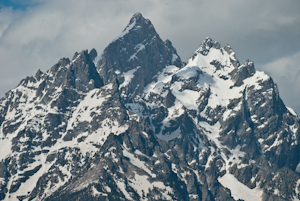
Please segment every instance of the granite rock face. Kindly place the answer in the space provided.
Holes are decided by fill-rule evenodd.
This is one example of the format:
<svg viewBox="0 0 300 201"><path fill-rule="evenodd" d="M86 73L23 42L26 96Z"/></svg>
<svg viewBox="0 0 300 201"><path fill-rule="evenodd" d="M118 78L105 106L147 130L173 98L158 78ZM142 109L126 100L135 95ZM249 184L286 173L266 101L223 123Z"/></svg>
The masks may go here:
<svg viewBox="0 0 300 201"><path fill-rule="evenodd" d="M151 22L137 12L132 18L120 36L110 43L95 66L96 49L75 53L73 59L64 58L44 73L39 70L35 75L22 80L16 88L9 91L0 101L0 200L126 200L260 200L265 201L300 200L299 129L299 119L292 109L285 106L279 95L278 87L266 73L255 70L254 63L250 61L240 64L229 44L223 47L216 41L206 38L192 56L184 65L170 41L163 41L156 32Z"/></svg>
<svg viewBox="0 0 300 201"><path fill-rule="evenodd" d="M132 18L124 30L115 40L110 43L104 51L99 62L97 64L97 68L101 77L104 79L104 83L110 83L116 76L123 84L121 87L122 92L128 96L127 99L134 97L143 91L144 87L152 81L154 76L168 65L182 66L181 60L172 44L169 40L163 41L157 33L150 20L146 19L139 13L136 13ZM132 84L124 86L130 80Z"/></svg>

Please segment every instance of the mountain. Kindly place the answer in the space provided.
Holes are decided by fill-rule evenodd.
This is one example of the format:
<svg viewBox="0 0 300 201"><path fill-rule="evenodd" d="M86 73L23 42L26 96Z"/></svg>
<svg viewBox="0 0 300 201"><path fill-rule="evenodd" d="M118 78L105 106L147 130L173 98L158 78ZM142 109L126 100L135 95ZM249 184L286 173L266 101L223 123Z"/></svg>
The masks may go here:
<svg viewBox="0 0 300 201"><path fill-rule="evenodd" d="M17 87L7 92L5 97L0 100L0 200L47 200L51 201L68 200L241 200L249 201L258 200L269 201L300 200L300 175L299 119L292 109L285 106L279 95L278 89L272 78L263 72L256 71L253 62L240 63L229 45L223 47L216 41L206 38L192 56L186 63L182 62L171 42L160 38L150 21L137 12L121 34L108 45L95 65L96 50L76 52L72 60L64 58L44 73L39 70L36 75L23 79Z"/></svg>

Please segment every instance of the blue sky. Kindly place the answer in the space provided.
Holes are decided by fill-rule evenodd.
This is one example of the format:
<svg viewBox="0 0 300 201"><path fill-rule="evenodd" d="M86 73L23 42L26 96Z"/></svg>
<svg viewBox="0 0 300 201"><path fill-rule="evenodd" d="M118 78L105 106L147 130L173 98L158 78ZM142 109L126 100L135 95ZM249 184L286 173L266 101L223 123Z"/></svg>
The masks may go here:
<svg viewBox="0 0 300 201"><path fill-rule="evenodd" d="M28 0L0 0L0 8L6 7L7 8L9 7L14 9L15 10L25 10L29 7L31 7L37 4L36 3L36 2Z"/></svg>
<svg viewBox="0 0 300 201"><path fill-rule="evenodd" d="M300 113L300 0L267 0L263 1L255 0L188 0L184 1L176 0L76 0L0 0L0 97L4 96L5 92L17 86L20 80L35 73L39 69L46 71L62 57L72 57L75 51L94 48L101 54L104 49L114 38L118 36L127 24L134 13L141 12L145 18L150 19L163 40L169 39L173 44L184 62L190 57L205 37L209 37L220 42L222 46L227 44L231 45L241 63L248 59L254 61L256 69L266 71L279 86L280 94L285 103Z"/></svg>

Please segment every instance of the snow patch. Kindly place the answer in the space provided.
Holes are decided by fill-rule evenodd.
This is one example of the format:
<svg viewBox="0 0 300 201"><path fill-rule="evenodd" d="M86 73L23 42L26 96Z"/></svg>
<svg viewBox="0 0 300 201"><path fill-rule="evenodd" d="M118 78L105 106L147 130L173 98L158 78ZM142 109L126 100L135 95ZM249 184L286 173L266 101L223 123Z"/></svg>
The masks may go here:
<svg viewBox="0 0 300 201"><path fill-rule="evenodd" d="M106 193L99 192L93 185L92 188L93 196L96 197L100 195L103 196L108 196L108 194Z"/></svg>
<svg viewBox="0 0 300 201"><path fill-rule="evenodd" d="M258 201L262 200L262 196L263 190L259 188L257 188L251 189L242 183L237 180L232 174L227 173L217 180L225 187L229 189L230 189L232 197L236 200L241 199L245 200L246 201Z"/></svg>
<svg viewBox="0 0 300 201"><path fill-rule="evenodd" d="M298 117L297 113L291 108L286 106L286 107L293 116Z"/></svg>
<svg viewBox="0 0 300 201"><path fill-rule="evenodd" d="M135 166L143 170L152 177L155 178L156 178L156 175L151 172L152 171L147 168L149 167L146 167L145 163L141 161L136 157L125 149L123 149L123 152L122 150L124 156L130 159L130 162Z"/></svg>
<svg viewBox="0 0 300 201"><path fill-rule="evenodd" d="M135 175L133 179L130 179L130 183L129 183L132 188L134 188L141 197L141 200L148 200L147 197L147 195L149 192L150 189L151 191L154 187L164 190L163 195L164 198L168 200L170 200L172 199L170 195L171 193L172 195L173 191L169 186L165 186L163 182L159 182L155 181L156 182L151 182L147 179L150 177L144 175L140 175L135 172ZM144 199L143 196L144 195L146 196Z"/></svg>
<svg viewBox="0 0 300 201"><path fill-rule="evenodd" d="M175 62L178 58L179 57L175 54L173 54L172 57L172 62Z"/></svg>
<svg viewBox="0 0 300 201"><path fill-rule="evenodd" d="M138 49L133 55L132 54L128 60L129 61L134 60L132 59L137 59L137 56L136 56L138 52L139 52L145 49L145 45L141 44L139 44L133 49Z"/></svg>
<svg viewBox="0 0 300 201"><path fill-rule="evenodd" d="M124 81L119 87L119 89L120 89L128 85L131 81L134 76L134 74L140 67L139 65L138 67L123 73Z"/></svg>
<svg viewBox="0 0 300 201"><path fill-rule="evenodd" d="M155 135L160 139L166 141L167 141L167 142L179 137L181 135L181 131L180 128L177 128L175 131L171 132L168 131L168 132L164 134L163 135L161 131L158 135Z"/></svg>
<svg viewBox="0 0 300 201"><path fill-rule="evenodd" d="M0 141L0 148L1 146L0 153L0 161L4 160L5 158L11 154L12 154L11 146L12 144L10 139L6 138L2 138Z"/></svg>
<svg viewBox="0 0 300 201"><path fill-rule="evenodd" d="M133 200L130 195L127 191L126 188L126 184L125 186L124 182L117 180L116 183L118 187L124 195L126 199L131 200Z"/></svg>

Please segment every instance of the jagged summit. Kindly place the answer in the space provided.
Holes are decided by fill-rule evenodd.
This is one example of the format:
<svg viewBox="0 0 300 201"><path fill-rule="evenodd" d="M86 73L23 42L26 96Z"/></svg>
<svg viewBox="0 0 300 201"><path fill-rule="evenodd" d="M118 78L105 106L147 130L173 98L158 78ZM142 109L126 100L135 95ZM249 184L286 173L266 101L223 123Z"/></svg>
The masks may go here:
<svg viewBox="0 0 300 201"><path fill-rule="evenodd" d="M133 15L134 16L130 19L129 23L118 37L113 40L113 41L123 39L124 36L125 38L127 34L132 32L136 32L143 37L146 33L147 35L148 33L149 37L153 37L157 34L154 28L154 27L149 19L145 19L140 12Z"/></svg>
<svg viewBox="0 0 300 201"><path fill-rule="evenodd" d="M140 12L138 12L134 14L130 21L134 19L136 20L141 19L146 20L142 15Z"/></svg>
<svg viewBox="0 0 300 201"><path fill-rule="evenodd" d="M149 19L145 19L142 15L141 13L136 13L136 15L135 13L131 19L130 19L129 23L123 31L123 32L129 27L133 27L138 28L136 27L144 28L148 27L149 28L154 28L150 20Z"/></svg>
<svg viewBox="0 0 300 201"><path fill-rule="evenodd" d="M103 82L97 71L93 61L97 54L96 50L92 49L88 54L88 50L84 50L79 53L76 51L71 61L69 58L62 58L46 72L44 73L39 69L35 75L26 78L21 81L18 86L29 87L38 87L39 91L45 88L52 88L59 87L63 88L75 89L79 91L86 92L94 88L99 88L103 86Z"/></svg>
<svg viewBox="0 0 300 201"><path fill-rule="evenodd" d="M104 51L99 62L97 64L98 73L104 78L104 83L108 83L112 81L114 77L118 78L126 93L133 94L142 92L143 88L152 81L153 76L163 69L167 65L173 65L181 67L182 63L180 58L172 44L169 40L163 41L155 30L150 20L146 19L139 13L136 13L131 19L129 23L119 37L118 37L111 43L108 46ZM130 80L133 84L126 86L128 79L126 79L126 75L130 75L135 78Z"/></svg>
<svg viewBox="0 0 300 201"><path fill-rule="evenodd" d="M213 47L213 48L218 49L220 49L221 46L219 42L215 41L208 37L206 37L200 45L198 51L204 55L206 55L208 50Z"/></svg>
<svg viewBox="0 0 300 201"><path fill-rule="evenodd" d="M229 57L223 65L231 65L231 63L234 67L238 67L240 64L238 60L235 55L235 53L231 47L229 44L228 46L228 44L223 47L221 47L220 43L208 37L206 37L203 41L199 46L199 47L195 52L191 58L190 60L194 60L195 57L199 54L201 54L201 60L203 56L206 56L210 53L208 52L213 52L213 53L209 55L214 55L214 56L216 60L218 56L220 58L224 57L228 57L226 55L228 55ZM225 53L226 53L228 54L225 55Z"/></svg>

